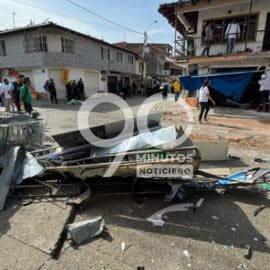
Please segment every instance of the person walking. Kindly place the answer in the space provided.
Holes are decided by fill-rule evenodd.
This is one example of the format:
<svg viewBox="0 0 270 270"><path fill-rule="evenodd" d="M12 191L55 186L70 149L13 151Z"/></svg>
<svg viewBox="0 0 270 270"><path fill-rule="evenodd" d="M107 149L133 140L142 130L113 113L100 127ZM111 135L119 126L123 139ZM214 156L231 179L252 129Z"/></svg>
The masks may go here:
<svg viewBox="0 0 270 270"><path fill-rule="evenodd" d="M203 49L202 54L203 56L207 55L208 57L210 53L210 49L213 42L213 24L214 23L210 22L206 25L204 32L204 38L206 47Z"/></svg>
<svg viewBox="0 0 270 270"><path fill-rule="evenodd" d="M5 107L5 111L8 112L10 112L11 110L10 111L11 105L13 109L12 111L14 111L14 105L13 107L12 105L12 101L11 84L10 85L9 80L6 78L4 78L3 83L1 85L1 96Z"/></svg>
<svg viewBox="0 0 270 270"><path fill-rule="evenodd" d="M23 106L25 111L26 112L31 115L31 114L33 110L32 105L32 97L30 89L31 83L30 78L27 77L23 79L23 85L20 89L20 101L21 109L20 107L21 111Z"/></svg>
<svg viewBox="0 0 270 270"><path fill-rule="evenodd" d="M48 86L48 90L50 93L51 100L52 104L58 104L56 89L55 84L52 78L51 80L50 78Z"/></svg>
<svg viewBox="0 0 270 270"><path fill-rule="evenodd" d="M236 42L236 39L240 37L240 27L238 23L237 24L235 18L227 27L225 34L225 39L227 39L227 44L226 53L232 53Z"/></svg>
<svg viewBox="0 0 270 270"><path fill-rule="evenodd" d="M199 94L200 111L199 118L199 123L202 123L202 118L204 118L204 121L207 121L208 111L209 113L210 108L208 104L209 100L214 104L212 105L216 105L215 101L214 101L210 95L209 88L209 82L207 81L205 81L203 85L200 89Z"/></svg>
<svg viewBox="0 0 270 270"><path fill-rule="evenodd" d="M266 74L262 74L261 79L258 83L259 83L260 87L260 102L258 111L262 111L264 109L265 111L269 111L269 102L270 84L270 78L267 78Z"/></svg>
<svg viewBox="0 0 270 270"><path fill-rule="evenodd" d="M44 90L47 92L47 96L49 103L51 99L51 95L50 92L48 88L49 84L49 80L46 80L43 86Z"/></svg>
<svg viewBox="0 0 270 270"><path fill-rule="evenodd" d="M19 75L16 80L16 81L13 82L11 87L12 89L12 93L13 101L15 104L17 111L20 111L21 107L20 109L20 89L23 85L23 83L24 75Z"/></svg>
<svg viewBox="0 0 270 270"><path fill-rule="evenodd" d="M175 102L177 102L180 96L180 94L182 90L182 85L180 81L179 80L175 80L175 81L172 85L172 86L174 90L175 98Z"/></svg>

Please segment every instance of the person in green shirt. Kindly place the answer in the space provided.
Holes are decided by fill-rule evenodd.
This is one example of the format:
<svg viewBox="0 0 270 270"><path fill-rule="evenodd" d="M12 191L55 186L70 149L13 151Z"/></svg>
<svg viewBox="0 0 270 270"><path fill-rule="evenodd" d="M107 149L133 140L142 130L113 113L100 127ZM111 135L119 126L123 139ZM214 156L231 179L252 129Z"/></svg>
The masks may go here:
<svg viewBox="0 0 270 270"><path fill-rule="evenodd" d="M33 110L32 105L32 97L31 92L29 88L31 84L31 82L29 78L27 76L23 81L23 85L20 89L20 101L24 106L25 112L31 114Z"/></svg>

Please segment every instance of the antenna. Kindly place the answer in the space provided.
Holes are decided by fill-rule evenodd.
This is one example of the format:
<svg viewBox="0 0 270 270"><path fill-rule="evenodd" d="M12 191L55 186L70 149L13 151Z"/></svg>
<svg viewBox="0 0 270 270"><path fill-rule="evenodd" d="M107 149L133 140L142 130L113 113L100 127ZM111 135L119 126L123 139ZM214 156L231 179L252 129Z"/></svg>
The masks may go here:
<svg viewBox="0 0 270 270"><path fill-rule="evenodd" d="M14 11L12 14L13 24L13 28L15 28L16 27L15 22L15 17L16 13Z"/></svg>

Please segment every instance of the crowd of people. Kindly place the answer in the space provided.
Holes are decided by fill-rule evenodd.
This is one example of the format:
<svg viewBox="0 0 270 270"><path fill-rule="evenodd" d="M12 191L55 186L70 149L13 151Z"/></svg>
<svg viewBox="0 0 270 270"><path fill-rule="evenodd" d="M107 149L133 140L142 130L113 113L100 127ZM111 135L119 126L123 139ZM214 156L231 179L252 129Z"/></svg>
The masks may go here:
<svg viewBox="0 0 270 270"><path fill-rule="evenodd" d="M29 114L31 114L33 110L32 105L32 96L30 88L31 86L31 82L30 78L21 75L17 77L16 81L10 83L8 79L4 77L4 79L0 78L0 95L2 106L4 106L6 112L24 111Z"/></svg>
<svg viewBox="0 0 270 270"><path fill-rule="evenodd" d="M66 89L66 96L68 103L72 100L78 100L83 101L85 100L85 96L84 85L82 78L81 78L76 82L75 80L71 80L65 85ZM49 103L50 102L53 104L58 104L57 93L55 83L53 79L48 79L44 84L44 89L47 93Z"/></svg>
<svg viewBox="0 0 270 270"><path fill-rule="evenodd" d="M0 79L0 102L5 108L6 112L24 111L31 114L33 110L32 105L31 80L27 77L19 75L16 80L10 83L9 78ZM129 96L139 93L149 95L156 93L161 93L164 99L167 97L168 93L174 93L175 98L175 102L177 102L183 89L181 81L177 79L170 83L165 80L161 82L158 81L152 82L152 86L146 85L134 81L129 87L129 83L124 87L119 79L118 86L116 90L116 94L121 95L124 99ZM258 82L259 86L259 100L258 111L269 111L270 107L269 103L270 85L270 72L265 71ZM209 105L209 100L212 104L216 104L210 94L209 87L209 82L206 80L199 90L199 103L200 107L199 122L207 121L207 116L210 108ZM68 102L72 100L85 100L84 84L81 78L77 82L74 80L70 81L66 86L66 93ZM45 82L44 87L45 90L48 94L48 100L54 104L58 103L55 83L53 79L50 79Z"/></svg>

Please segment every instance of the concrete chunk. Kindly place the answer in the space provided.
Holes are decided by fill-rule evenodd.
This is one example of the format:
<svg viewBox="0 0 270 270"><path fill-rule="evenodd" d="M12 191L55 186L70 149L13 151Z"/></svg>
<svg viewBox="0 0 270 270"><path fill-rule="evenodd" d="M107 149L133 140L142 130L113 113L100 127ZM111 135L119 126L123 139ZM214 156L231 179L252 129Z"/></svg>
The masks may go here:
<svg viewBox="0 0 270 270"><path fill-rule="evenodd" d="M67 225L67 229L73 241L77 244L79 244L86 241L91 239L101 234L104 228L105 224L104 219L101 217L96 217L98 218L83 221Z"/></svg>

